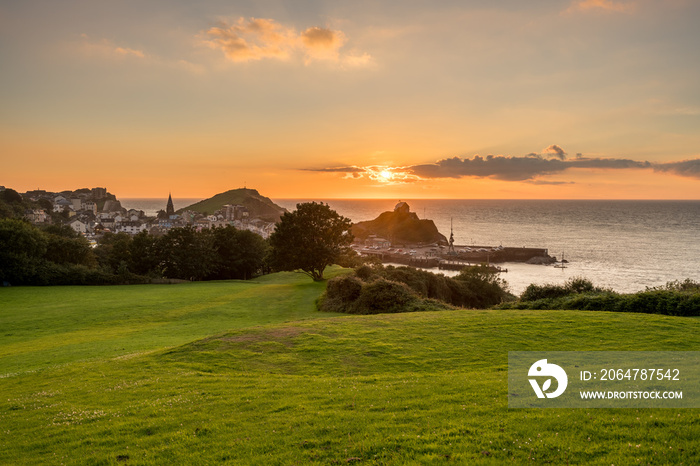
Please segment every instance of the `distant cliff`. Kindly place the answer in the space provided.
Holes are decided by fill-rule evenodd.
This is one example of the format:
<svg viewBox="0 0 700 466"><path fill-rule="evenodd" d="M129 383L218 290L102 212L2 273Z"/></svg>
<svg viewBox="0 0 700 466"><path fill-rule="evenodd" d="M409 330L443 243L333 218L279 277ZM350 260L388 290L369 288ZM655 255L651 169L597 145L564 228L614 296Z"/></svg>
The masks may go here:
<svg viewBox="0 0 700 466"><path fill-rule="evenodd" d="M241 205L247 208L250 214L250 218L260 218L272 222L278 221L282 214L288 211L284 208L277 205L268 198L260 195L257 190L253 189L239 188L218 194L208 199L201 201L179 210L178 213L189 210L206 214L212 214L217 211L222 209L226 204L235 205Z"/></svg>
<svg viewBox="0 0 700 466"><path fill-rule="evenodd" d="M374 235L390 240L394 245L401 244L434 243L448 244L446 237L440 233L432 220L421 219L414 213L409 211L407 203L399 203L393 212L383 212L375 220L359 222L352 226L352 233L357 239L364 240L370 235Z"/></svg>

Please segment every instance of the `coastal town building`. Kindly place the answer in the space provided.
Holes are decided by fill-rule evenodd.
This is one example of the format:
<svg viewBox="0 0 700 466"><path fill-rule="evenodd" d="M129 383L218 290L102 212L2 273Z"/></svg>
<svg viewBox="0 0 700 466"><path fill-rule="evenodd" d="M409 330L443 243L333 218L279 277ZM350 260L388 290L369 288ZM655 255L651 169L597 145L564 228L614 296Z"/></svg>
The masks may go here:
<svg viewBox="0 0 700 466"><path fill-rule="evenodd" d="M241 205L225 205L221 212L226 220L241 220L249 217L249 210L245 207Z"/></svg>
<svg viewBox="0 0 700 466"><path fill-rule="evenodd" d="M33 223L46 223L49 218L45 210L37 209L29 209L25 211L25 219Z"/></svg>
<svg viewBox="0 0 700 466"><path fill-rule="evenodd" d="M384 238L380 237L376 235L369 235L365 241L365 245L371 247L382 248L391 248L391 242Z"/></svg>
<svg viewBox="0 0 700 466"><path fill-rule="evenodd" d="M394 212L405 213L409 213L410 211L410 207L406 202L400 201L395 205Z"/></svg>
<svg viewBox="0 0 700 466"><path fill-rule="evenodd" d="M71 220L68 224L73 230L80 234L81 234L85 235L88 231L88 224L79 219L76 218Z"/></svg>
<svg viewBox="0 0 700 466"><path fill-rule="evenodd" d="M58 196L54 202L53 208L53 212L62 212L66 210L73 210L73 204L69 201L61 196Z"/></svg>
<svg viewBox="0 0 700 466"><path fill-rule="evenodd" d="M172 198L170 193L169 196L166 207L166 215L169 217L175 214L174 204L173 203Z"/></svg>
<svg viewBox="0 0 700 466"><path fill-rule="evenodd" d="M144 222L136 221L123 221L116 226L116 231L130 234L135 235L143 231L148 230L148 224Z"/></svg>
<svg viewBox="0 0 700 466"><path fill-rule="evenodd" d="M249 230L267 239L274 230L277 224L269 219L254 218L246 206L239 204L226 204L219 210L208 215L188 210L176 214L171 192L169 194L165 209L159 212L157 217L148 217L143 210L123 208L120 202L104 188L99 187L90 189L84 188L74 191L63 191L59 193L36 190L29 193L34 202L44 199L50 203L50 207L44 202L45 208L25 209L24 217L34 224L55 223L68 225L76 232L93 240L106 233L124 233L135 235L144 230L156 235L165 234L171 229L190 225L198 229L232 226L241 230ZM30 198L26 192L23 198Z"/></svg>

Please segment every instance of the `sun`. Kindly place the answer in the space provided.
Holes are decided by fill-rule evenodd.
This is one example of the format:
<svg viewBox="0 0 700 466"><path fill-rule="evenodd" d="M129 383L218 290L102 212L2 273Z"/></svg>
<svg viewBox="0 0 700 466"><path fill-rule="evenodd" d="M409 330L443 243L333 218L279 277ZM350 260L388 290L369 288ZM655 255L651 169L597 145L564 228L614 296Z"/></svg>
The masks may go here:
<svg viewBox="0 0 700 466"><path fill-rule="evenodd" d="M387 170L384 170L380 172L379 175L383 181L389 181L393 178L393 174L391 171Z"/></svg>

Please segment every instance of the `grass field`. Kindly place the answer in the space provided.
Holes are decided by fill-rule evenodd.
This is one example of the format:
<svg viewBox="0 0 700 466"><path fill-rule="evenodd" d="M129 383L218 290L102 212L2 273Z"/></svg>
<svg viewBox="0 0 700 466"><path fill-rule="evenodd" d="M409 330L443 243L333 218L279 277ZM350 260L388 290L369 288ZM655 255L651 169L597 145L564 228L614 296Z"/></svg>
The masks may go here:
<svg viewBox="0 0 700 466"><path fill-rule="evenodd" d="M526 350L698 350L700 346L700 319L651 315L555 311L456 311L370 316L345 316L317 313L313 303L324 287L301 275L278 274L250 282L226 282L160 286L0 289L0 464L302 464L523 463L544 464L697 464L700 459L700 412L688 409L507 409L507 351Z"/></svg>

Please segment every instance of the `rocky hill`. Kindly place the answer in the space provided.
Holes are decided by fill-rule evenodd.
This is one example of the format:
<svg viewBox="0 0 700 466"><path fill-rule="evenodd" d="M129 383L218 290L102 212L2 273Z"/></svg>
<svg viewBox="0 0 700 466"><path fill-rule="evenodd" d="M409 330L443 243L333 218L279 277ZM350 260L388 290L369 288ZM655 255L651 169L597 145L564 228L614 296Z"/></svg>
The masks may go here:
<svg viewBox="0 0 700 466"><path fill-rule="evenodd" d="M178 213L189 210L206 214L212 214L221 209L227 204L234 205L241 205L245 207L249 210L251 218L259 218L267 221L274 222L278 221L282 214L288 211L284 208L277 205L268 198L260 195L256 189L239 188L218 194L208 199L201 201L179 210Z"/></svg>
<svg viewBox="0 0 700 466"><path fill-rule="evenodd" d="M419 219L416 213L410 212L406 203L400 203L394 211L381 213L375 220L359 222L352 226L352 233L357 239L364 240L370 235L375 235L389 240L395 245L401 244L436 243L447 244L446 236L440 234L432 220Z"/></svg>

